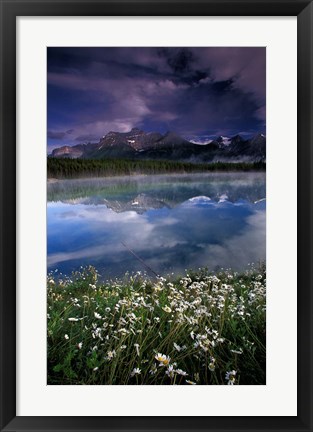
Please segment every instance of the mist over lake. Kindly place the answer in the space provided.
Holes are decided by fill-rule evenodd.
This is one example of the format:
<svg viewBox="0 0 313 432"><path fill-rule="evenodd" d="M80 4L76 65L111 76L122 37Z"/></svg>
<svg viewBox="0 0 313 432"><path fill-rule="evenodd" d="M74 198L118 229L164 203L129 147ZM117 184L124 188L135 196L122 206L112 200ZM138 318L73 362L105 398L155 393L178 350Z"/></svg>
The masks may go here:
<svg viewBox="0 0 313 432"><path fill-rule="evenodd" d="M149 271L145 264L159 275L172 273L181 274L186 269L195 269L199 267L207 267L213 270L229 267L240 270L246 268L249 263L265 260L265 173L216 173L195 175L145 176L76 180L64 180L48 183L47 229L48 233L48 271L57 269L63 273L69 274L81 266L94 265L104 279L122 276L126 272Z"/></svg>

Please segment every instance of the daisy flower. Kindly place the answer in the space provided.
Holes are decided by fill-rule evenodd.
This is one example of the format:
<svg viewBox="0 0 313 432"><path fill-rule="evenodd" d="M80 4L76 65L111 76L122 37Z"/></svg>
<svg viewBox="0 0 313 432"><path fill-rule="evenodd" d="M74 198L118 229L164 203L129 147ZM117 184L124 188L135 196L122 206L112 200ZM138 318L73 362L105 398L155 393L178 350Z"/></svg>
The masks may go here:
<svg viewBox="0 0 313 432"><path fill-rule="evenodd" d="M170 357L160 353L158 353L155 357L155 359L159 361L160 362L160 366L168 366L170 362Z"/></svg>
<svg viewBox="0 0 313 432"><path fill-rule="evenodd" d="M173 378L175 374L176 371L175 371L173 366L171 365L170 364L165 373L171 378Z"/></svg>
<svg viewBox="0 0 313 432"><path fill-rule="evenodd" d="M134 377L136 375L140 375L141 373L141 369L137 368L134 368L132 372L131 373L131 377Z"/></svg>
<svg viewBox="0 0 313 432"><path fill-rule="evenodd" d="M234 370L230 371L227 371L225 377L225 379L229 382L226 384L230 385L234 385L236 377L235 379L235 377L237 372Z"/></svg>

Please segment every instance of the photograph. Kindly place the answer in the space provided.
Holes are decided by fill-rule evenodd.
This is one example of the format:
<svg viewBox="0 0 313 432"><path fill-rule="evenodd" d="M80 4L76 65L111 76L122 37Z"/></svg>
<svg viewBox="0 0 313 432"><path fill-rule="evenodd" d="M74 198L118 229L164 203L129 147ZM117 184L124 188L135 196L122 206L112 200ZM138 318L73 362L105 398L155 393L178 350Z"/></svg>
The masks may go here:
<svg viewBox="0 0 313 432"><path fill-rule="evenodd" d="M0 287L1 326L0 432L23 431L145 431L313 432L312 403L312 371L313 154L313 49L313 0L271 0L187 1L64 0L57 2L0 0L0 53L0 162L1 166Z"/></svg>
<svg viewBox="0 0 313 432"><path fill-rule="evenodd" d="M93 47L47 46L47 139L46 143L47 187L47 385L266 385L266 46L211 46Z"/></svg>

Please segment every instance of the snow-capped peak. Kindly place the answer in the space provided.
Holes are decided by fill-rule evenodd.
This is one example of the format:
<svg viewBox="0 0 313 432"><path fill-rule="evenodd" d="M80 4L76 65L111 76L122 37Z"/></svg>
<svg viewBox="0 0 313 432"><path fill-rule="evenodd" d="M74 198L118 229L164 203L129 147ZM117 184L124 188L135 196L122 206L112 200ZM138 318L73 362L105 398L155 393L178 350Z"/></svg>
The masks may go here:
<svg viewBox="0 0 313 432"><path fill-rule="evenodd" d="M216 141L225 146L227 146L231 144L231 138L223 136L219 136L216 140Z"/></svg>
<svg viewBox="0 0 313 432"><path fill-rule="evenodd" d="M211 143L213 141L210 139L190 139L189 141L194 144L201 145L206 145Z"/></svg>

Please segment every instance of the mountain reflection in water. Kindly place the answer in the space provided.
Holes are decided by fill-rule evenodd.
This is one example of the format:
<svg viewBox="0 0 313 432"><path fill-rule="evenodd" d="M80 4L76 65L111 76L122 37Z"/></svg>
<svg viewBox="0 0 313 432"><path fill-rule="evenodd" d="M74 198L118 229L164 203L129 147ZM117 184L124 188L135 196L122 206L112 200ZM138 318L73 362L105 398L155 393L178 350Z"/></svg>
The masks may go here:
<svg viewBox="0 0 313 432"><path fill-rule="evenodd" d="M239 270L247 267L248 263L265 260L265 224L266 220L265 181L265 173L216 173L196 175L146 176L77 180L66 180L48 184L48 270L58 269L63 273L69 274L81 266L94 265L99 271L103 278L121 277L125 272L144 271L146 267L125 246L132 250L150 267L160 275L171 273L180 274L186 269L194 269L200 267L207 267L213 270L223 267L231 267Z"/></svg>

